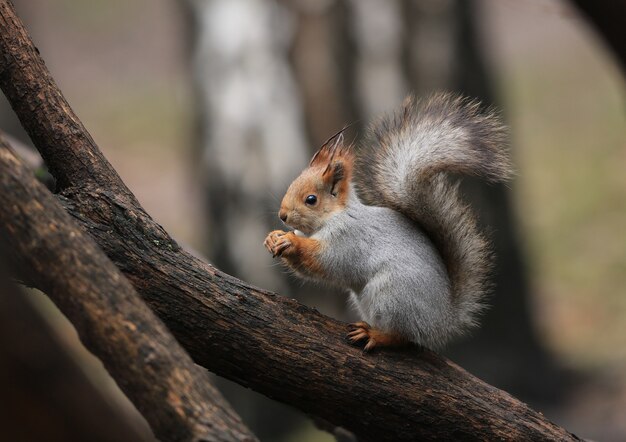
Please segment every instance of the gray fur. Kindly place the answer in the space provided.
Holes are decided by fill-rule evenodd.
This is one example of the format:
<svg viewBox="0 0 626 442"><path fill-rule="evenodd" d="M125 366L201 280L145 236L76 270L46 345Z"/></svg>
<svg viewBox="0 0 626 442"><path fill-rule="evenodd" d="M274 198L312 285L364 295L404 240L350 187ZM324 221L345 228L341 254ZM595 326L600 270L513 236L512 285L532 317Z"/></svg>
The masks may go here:
<svg viewBox="0 0 626 442"><path fill-rule="evenodd" d="M430 240L422 230L402 214L387 208L364 205L352 191L346 210L339 212L327 221L312 237L330 246L325 248L320 259L324 266L326 281L351 290L351 301L366 322L383 330L397 333L413 341L432 348L441 347L449 337L449 332L444 325L454 323L460 315L452 301L450 283L444 263Z"/></svg>
<svg viewBox="0 0 626 442"><path fill-rule="evenodd" d="M372 136L357 153L353 182L361 199L350 197L348 210L335 216L315 236L333 245L322 261L330 264L328 269L337 283L345 282L353 292L352 301L365 319L383 330L398 332L413 341L431 347L438 347L476 324L476 317L483 307L483 299L488 287L491 253L488 243L478 230L474 216L470 209L459 197L458 184L449 182L448 173L480 176L491 182L503 181L512 174L505 146L505 131L497 116L491 111L481 113L478 103L447 94L438 94L420 103L408 98L400 112L382 120L372 128Z"/></svg>

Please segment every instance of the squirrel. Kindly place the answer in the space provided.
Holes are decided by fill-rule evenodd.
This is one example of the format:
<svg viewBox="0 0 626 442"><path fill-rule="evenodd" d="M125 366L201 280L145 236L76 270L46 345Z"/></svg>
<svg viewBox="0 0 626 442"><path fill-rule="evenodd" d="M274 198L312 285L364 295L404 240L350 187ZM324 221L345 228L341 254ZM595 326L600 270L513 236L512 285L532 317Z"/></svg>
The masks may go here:
<svg viewBox="0 0 626 442"><path fill-rule="evenodd" d="M343 130L326 141L313 157L308 167L290 185L281 203L279 217L292 231L275 230L269 233L264 242L266 249L300 276L328 283L350 291L350 301L363 320L351 325L347 337L352 344L364 344L364 352L378 347L407 345L412 342L435 350L475 326L489 288L492 253L486 237L479 231L475 215L459 194L459 175L479 176L489 182L504 182L512 176L512 170L506 146L506 129L493 109L482 109L479 102L448 93L437 93L421 101L409 95L398 112L381 119L372 125L364 143L358 147L344 141Z"/></svg>

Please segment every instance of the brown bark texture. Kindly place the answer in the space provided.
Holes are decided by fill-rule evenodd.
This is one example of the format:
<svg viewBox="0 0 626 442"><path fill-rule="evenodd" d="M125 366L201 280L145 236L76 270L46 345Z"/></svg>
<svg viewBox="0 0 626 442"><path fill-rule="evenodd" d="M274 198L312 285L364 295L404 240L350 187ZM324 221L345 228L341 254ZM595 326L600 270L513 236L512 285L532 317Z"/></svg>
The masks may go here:
<svg viewBox="0 0 626 442"><path fill-rule="evenodd" d="M211 384L208 373L195 364L162 323L142 300L128 281L90 238L83 232L49 192L18 159L8 146L0 139L0 249L8 255L10 268L21 278L46 293L73 324L86 347L100 358L108 371L150 424L156 436L162 440L228 440L233 441L254 440L237 416Z"/></svg>
<svg viewBox="0 0 626 442"><path fill-rule="evenodd" d="M0 426L3 440L17 441L78 442L84 441L105 442L134 441L141 442L156 441L146 424L140 420L138 414L131 415L107 394L103 393L85 373L76 360L76 356L26 295L22 293L5 278L0 267L0 389L2 396L0 403Z"/></svg>
<svg viewBox="0 0 626 442"><path fill-rule="evenodd" d="M61 174L62 191L59 197L68 212L75 218L125 275L197 362L218 374L310 414L351 430L362 440L536 440L578 440L574 435L548 421L545 417L504 392L482 382L451 362L429 351L415 348L366 354L345 342L346 325L291 300L249 285L220 271L183 250L144 211L103 157L89 135L76 133L84 129L63 99L61 105L48 105L47 98L61 96L28 38L8 8L4 5L0 10L0 85L45 159L55 165L53 173ZM77 141L64 143L66 135Z"/></svg>

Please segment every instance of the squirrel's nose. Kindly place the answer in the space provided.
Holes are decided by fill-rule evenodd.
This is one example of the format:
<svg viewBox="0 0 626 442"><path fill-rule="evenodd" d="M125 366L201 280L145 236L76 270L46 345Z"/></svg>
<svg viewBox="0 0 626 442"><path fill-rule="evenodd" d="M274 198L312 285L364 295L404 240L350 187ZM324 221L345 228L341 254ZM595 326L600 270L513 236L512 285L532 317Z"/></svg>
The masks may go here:
<svg viewBox="0 0 626 442"><path fill-rule="evenodd" d="M286 211L281 210L280 212L279 210L279 215L280 219L284 222L286 222L288 218Z"/></svg>

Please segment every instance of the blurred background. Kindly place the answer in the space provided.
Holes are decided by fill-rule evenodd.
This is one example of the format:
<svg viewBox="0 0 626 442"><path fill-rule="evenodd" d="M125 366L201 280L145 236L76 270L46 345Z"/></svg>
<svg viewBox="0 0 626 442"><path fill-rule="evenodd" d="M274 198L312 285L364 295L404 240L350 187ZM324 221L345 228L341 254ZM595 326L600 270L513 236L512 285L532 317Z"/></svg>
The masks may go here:
<svg viewBox="0 0 626 442"><path fill-rule="evenodd" d="M441 89L458 91L498 107L511 128L511 146L518 176L508 187L466 182L464 191L480 212L482 222L492 233L498 255L495 293L480 330L445 352L457 363L484 380L515 395L580 437L610 441L626 440L626 124L624 75L616 58L582 14L566 1L546 0L186 0L12 0L60 88L111 163L150 214L185 247L197 251L225 271L254 284L295 298L344 321L355 318L346 308L346 295L295 281L276 265L261 244L267 232L278 225L276 212L285 189L324 140L347 123L355 123L354 137L360 137L370 119L397 106L409 91L422 95ZM217 383L253 431L264 441L333 441L300 413L222 380ZM147 431L141 417L119 392L98 361L83 350L72 328L42 294L29 296L57 341L93 386L141 432ZM5 100L0 97L0 129L29 144ZM47 376L45 361L40 361L39 376ZM10 386L10 370L0 371ZM8 407L9 400L0 398L0 409ZM75 426L70 416L60 425Z"/></svg>

